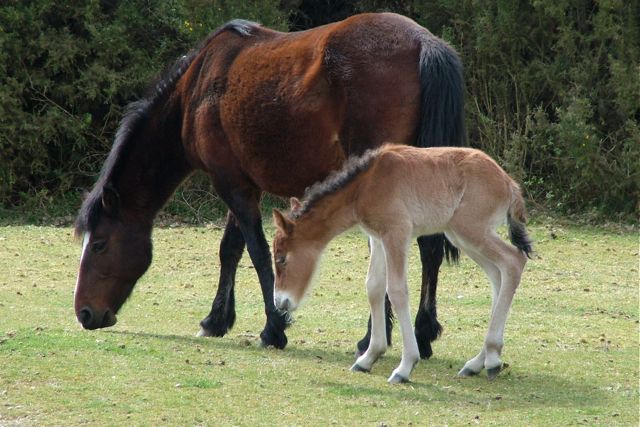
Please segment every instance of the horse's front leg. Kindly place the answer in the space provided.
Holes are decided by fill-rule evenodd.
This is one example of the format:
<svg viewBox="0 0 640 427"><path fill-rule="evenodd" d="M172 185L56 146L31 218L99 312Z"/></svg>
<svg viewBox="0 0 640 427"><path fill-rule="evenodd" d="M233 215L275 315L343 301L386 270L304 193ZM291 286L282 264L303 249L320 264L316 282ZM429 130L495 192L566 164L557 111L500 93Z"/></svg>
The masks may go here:
<svg viewBox="0 0 640 427"><path fill-rule="evenodd" d="M234 290L237 267L243 253L245 245L245 241L241 231L235 218L230 211L227 216L227 221L225 229L220 245L219 257L220 261L220 274L218 288L216 296L213 301L211 310L208 316L200 322L201 329L198 336L224 336L233 326L236 319Z"/></svg>
<svg viewBox="0 0 640 427"><path fill-rule="evenodd" d="M264 234L259 206L259 192L242 192L237 190L232 192L219 191L220 195L227 204L236 219L245 241L247 249L258 276L262 292L267 321L265 327L260 335L263 346L273 346L280 349L284 348L288 342L284 331L288 324L286 314L275 309L273 296L274 286L274 276L271 261L271 256L268 243Z"/></svg>

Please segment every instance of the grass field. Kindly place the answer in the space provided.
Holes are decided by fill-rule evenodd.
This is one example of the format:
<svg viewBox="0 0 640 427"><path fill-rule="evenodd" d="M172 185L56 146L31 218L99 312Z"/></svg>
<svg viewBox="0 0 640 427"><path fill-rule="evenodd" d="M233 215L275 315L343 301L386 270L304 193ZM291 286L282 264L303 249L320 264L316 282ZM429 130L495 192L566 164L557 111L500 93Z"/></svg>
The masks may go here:
<svg viewBox="0 0 640 427"><path fill-rule="evenodd" d="M327 251L314 289L295 317L295 324L288 330L289 344L285 351L260 348L258 335L264 324L259 286L246 254L237 276L237 323L225 338L195 338L199 322L208 312L216 288L218 267L217 248L222 232L214 227L157 229L154 233L155 257L152 265L119 315L118 325L106 330L83 331L74 318L72 299L80 249L69 228L18 226L0 228L0 426L29 425L372 425L376 426L421 425L639 425L639 243L637 231L553 225L549 222L531 226L539 257L528 264L508 322L503 360L511 366L490 384L484 375L466 380L456 378L457 370L479 350L486 328L490 303L490 285L480 270L465 257L459 267L443 266L439 291L439 315L445 329L442 338L435 343L433 359L419 363L408 385L389 386L385 380L400 359L399 333L394 330L394 345L370 374L350 373L355 343L364 332L368 313L364 284L367 261L367 242L356 230L334 241ZM419 283L419 266L416 247L412 252L410 279L414 315Z"/></svg>

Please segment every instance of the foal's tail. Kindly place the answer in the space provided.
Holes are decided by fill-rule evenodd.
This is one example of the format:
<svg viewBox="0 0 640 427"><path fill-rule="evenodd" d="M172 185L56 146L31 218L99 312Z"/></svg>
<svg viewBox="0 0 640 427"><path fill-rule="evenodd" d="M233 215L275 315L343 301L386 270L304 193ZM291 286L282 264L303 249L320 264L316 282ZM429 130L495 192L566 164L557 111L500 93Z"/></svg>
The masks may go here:
<svg viewBox="0 0 640 427"><path fill-rule="evenodd" d="M531 259L531 255L533 251L533 242L528 233L525 226L527 220L524 202L519 185L513 181L511 184L511 203L508 210L507 216L508 230L509 238L513 245L522 251L527 257Z"/></svg>

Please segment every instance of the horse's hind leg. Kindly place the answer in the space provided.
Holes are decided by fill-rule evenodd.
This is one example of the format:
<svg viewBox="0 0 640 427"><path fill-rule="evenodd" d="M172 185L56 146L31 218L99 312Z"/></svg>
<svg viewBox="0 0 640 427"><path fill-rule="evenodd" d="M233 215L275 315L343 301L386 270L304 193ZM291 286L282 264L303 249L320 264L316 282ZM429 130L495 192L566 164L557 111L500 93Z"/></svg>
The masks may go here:
<svg viewBox="0 0 640 427"><path fill-rule="evenodd" d="M527 259L525 255L516 248L505 243L493 232L493 245L487 248L490 258L495 253L494 261L501 274L500 288L494 300L493 309L485 342L486 355L485 362L489 380L493 380L501 370L502 364L500 357L504 341L504 331L509 311L523 271Z"/></svg>
<svg viewBox="0 0 640 427"><path fill-rule="evenodd" d="M437 319L436 295L439 270L444 258L444 235L438 234L439 235L423 236L417 238L422 266L422 280L420 302L416 315L414 332L416 337L421 358L426 359L430 358L433 354L431 342L436 340L443 329Z"/></svg>
<svg viewBox="0 0 640 427"><path fill-rule="evenodd" d="M473 260L484 270L492 285L492 306L491 313L493 313L498 294L500 290L501 276L499 269L493 263L471 248L467 248L465 251L469 257ZM479 374L485 366L486 352L485 346L483 345L480 352L473 358L466 362L463 368L459 371L458 375L461 377L467 377Z"/></svg>
<svg viewBox="0 0 640 427"><path fill-rule="evenodd" d="M245 240L235 218L230 211L227 216L227 221L224 233L220 245L219 255L220 263L220 275L217 293L208 316L200 322L201 329L198 336L223 336L232 328L236 318L234 290L237 267L243 253L245 245Z"/></svg>
<svg viewBox="0 0 640 427"><path fill-rule="evenodd" d="M370 305L371 313L370 317L371 333L371 337L369 345L364 354L359 357L351 368L352 371L359 371L368 372L377 359L386 351L387 345L387 340L385 332L385 308L386 270L384 250L380 241L370 237L370 244L371 254L368 272L366 282L367 293Z"/></svg>
<svg viewBox="0 0 640 427"><path fill-rule="evenodd" d="M477 240L465 235L461 245L469 255L483 268L493 284L493 296L492 309L488 332L485 338L483 348L477 356L467 362L458 375L466 376L478 373L483 367L487 369L488 377L491 381L497 376L502 367L501 354L504 342L504 330L508 314L526 262L526 256L517 249L501 240L495 231L484 233L482 240Z"/></svg>

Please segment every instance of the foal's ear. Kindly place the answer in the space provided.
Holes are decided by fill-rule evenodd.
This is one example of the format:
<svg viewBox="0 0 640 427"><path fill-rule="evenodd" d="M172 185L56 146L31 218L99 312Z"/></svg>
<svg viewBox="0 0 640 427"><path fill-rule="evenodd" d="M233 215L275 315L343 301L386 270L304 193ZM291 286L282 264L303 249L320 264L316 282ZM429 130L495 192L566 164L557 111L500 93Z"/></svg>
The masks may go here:
<svg viewBox="0 0 640 427"><path fill-rule="evenodd" d="M286 217L282 212L277 209L273 209L272 213L273 221L277 228L286 234L290 234L293 229L293 222Z"/></svg>
<svg viewBox="0 0 640 427"><path fill-rule="evenodd" d="M120 198L118 192L110 185L108 184L103 187L102 194L102 205L106 213L113 216L116 215L119 209L120 202Z"/></svg>
<svg viewBox="0 0 640 427"><path fill-rule="evenodd" d="M291 197L290 200L290 209L292 212L301 208L302 204L299 199L295 197Z"/></svg>

